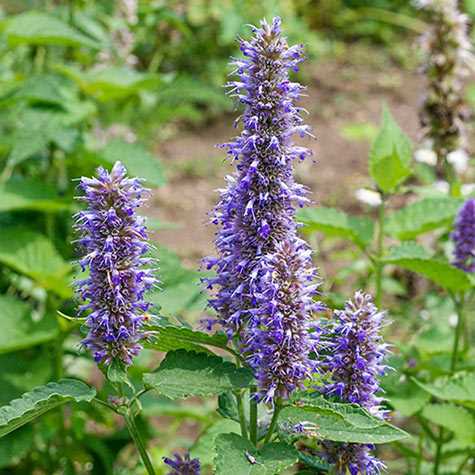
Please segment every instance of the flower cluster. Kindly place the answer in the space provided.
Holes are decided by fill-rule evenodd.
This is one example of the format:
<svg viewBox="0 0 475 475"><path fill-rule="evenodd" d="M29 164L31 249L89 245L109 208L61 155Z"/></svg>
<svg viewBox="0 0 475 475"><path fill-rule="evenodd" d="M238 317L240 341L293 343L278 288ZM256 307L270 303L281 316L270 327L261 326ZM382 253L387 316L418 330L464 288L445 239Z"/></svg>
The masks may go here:
<svg viewBox="0 0 475 475"><path fill-rule="evenodd" d="M200 463L199 459L191 459L189 453L187 453L183 456L178 454L174 454L174 460L167 457L163 458L164 463L168 465L172 468L172 471L168 472L168 475L200 475L201 471Z"/></svg>
<svg viewBox="0 0 475 475"><path fill-rule="evenodd" d="M88 311L87 325L90 331L82 343L92 352L96 361L109 365L115 360L130 366L133 357L137 355L141 349L140 342L145 336L141 330L145 313L150 305L144 301L144 293L156 283L152 268L148 268L151 260L143 256L149 249L144 219L136 215L136 210L144 201L145 190L139 179L127 177L125 167L117 161L109 174L103 167L98 169L97 177L80 179L80 187L85 194L78 199L87 203L87 209L76 214L76 228L80 236L78 243L84 254L80 262L82 269L88 268L90 274L87 278L76 283L79 295L87 303L81 307L81 311Z"/></svg>
<svg viewBox="0 0 475 475"><path fill-rule="evenodd" d="M313 371L314 366L308 354L314 346L314 338L311 334L312 312L319 307L312 301L318 290L314 283L316 272L312 265L311 252L305 243L298 238L294 216L296 204L302 206L308 201L306 188L293 180L293 163L295 159L303 159L311 154L309 150L293 143L292 138L296 133L302 137L311 133L300 116L301 109L295 105L304 88L289 79L289 70L297 70L302 58L302 46L289 46L281 34L279 17L270 24L262 20L260 28L253 28L254 37L249 41L242 40L240 47L244 57L233 62L239 79L230 83L231 92L245 107L242 133L232 141L224 145L236 166L236 172L227 178L228 186L222 192L213 221L220 227L216 241L218 257L207 260L209 267L215 267L217 276L207 281L210 288L217 288L209 303L217 314L216 321L237 344L256 372L260 385L260 397L269 402L276 397L285 397Z"/></svg>
<svg viewBox="0 0 475 475"><path fill-rule="evenodd" d="M358 291L342 311L335 311L335 319L331 321L325 331L329 351L325 363L325 369L330 373L331 381L323 390L325 394L337 396L340 400L361 405L372 414L381 418L385 418L385 412L380 405L383 399L377 395L380 388L378 378L384 374L387 368L383 361L387 352L387 346L383 341L380 332L385 316L384 312L378 311L370 295ZM353 474L378 474L384 466L382 462L375 458L371 453L372 446L359 444L337 444L325 441L324 446L326 459L337 467L338 473L345 474L347 469Z"/></svg>
<svg viewBox="0 0 475 475"><path fill-rule="evenodd" d="M431 16L432 29L422 37L422 45L426 55L426 62L423 69L428 81L428 86L420 117L425 136L432 144L432 148L436 154L440 165L454 153L461 153L466 145L464 121L465 123L468 113L464 98L463 88L464 80L473 68L474 62L471 43L468 34L468 17L459 11L457 0L417 0L416 5L427 10Z"/></svg>
<svg viewBox="0 0 475 475"><path fill-rule="evenodd" d="M461 208L456 219L454 232L450 235L455 244L454 259L454 265L467 272L475 272L475 199L471 198L466 201Z"/></svg>

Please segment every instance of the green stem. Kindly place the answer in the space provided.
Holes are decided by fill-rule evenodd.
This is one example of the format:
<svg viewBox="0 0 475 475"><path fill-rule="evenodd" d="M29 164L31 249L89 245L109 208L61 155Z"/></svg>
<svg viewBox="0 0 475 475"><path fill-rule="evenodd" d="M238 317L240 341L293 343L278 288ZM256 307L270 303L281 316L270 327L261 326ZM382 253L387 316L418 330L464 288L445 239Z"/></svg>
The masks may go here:
<svg viewBox="0 0 475 475"><path fill-rule="evenodd" d="M250 391L250 402L249 400L250 408L250 416L249 427L250 441L255 445L257 445L257 434L258 412L258 408L256 399L252 396L256 393L257 389L255 386L251 386Z"/></svg>
<svg viewBox="0 0 475 475"><path fill-rule="evenodd" d="M144 465L149 475L155 475L155 471L146 449L145 445L138 430L133 417L129 414L124 416L129 432L136 446L141 458Z"/></svg>
<svg viewBox="0 0 475 475"><path fill-rule="evenodd" d="M233 394L235 394L236 399L239 418L242 436L246 439L248 439L248 434L246 424L246 420L242 398L241 392L237 391Z"/></svg>
<svg viewBox="0 0 475 475"><path fill-rule="evenodd" d="M274 411L270 426L268 430L264 440L264 444L267 444L270 440L275 429L278 419L279 414L282 408L281 400L277 400L275 403Z"/></svg>
<svg viewBox="0 0 475 475"><path fill-rule="evenodd" d="M435 475L439 475L439 471L441 462L442 454L442 449L444 442L444 429L441 427L439 430L439 436L436 449L434 468L433 474Z"/></svg>
<svg viewBox="0 0 475 475"><path fill-rule="evenodd" d="M461 337L464 326L463 316L464 298L463 293L459 301L453 294L452 298L455 305L457 317L457 323L455 331L454 340L451 358L450 371L452 374L456 371L460 342Z"/></svg>
<svg viewBox="0 0 475 475"><path fill-rule="evenodd" d="M421 471L423 456L423 454L424 432L422 430L419 435L418 444L418 456L416 460L415 475L421 475Z"/></svg>
<svg viewBox="0 0 475 475"><path fill-rule="evenodd" d="M375 303L377 307L381 307L382 295L382 281L384 265L382 262L384 241L384 232L385 210L385 197L382 193L381 197L382 201L379 207L378 224L377 248L376 265L375 271L376 285L376 290Z"/></svg>

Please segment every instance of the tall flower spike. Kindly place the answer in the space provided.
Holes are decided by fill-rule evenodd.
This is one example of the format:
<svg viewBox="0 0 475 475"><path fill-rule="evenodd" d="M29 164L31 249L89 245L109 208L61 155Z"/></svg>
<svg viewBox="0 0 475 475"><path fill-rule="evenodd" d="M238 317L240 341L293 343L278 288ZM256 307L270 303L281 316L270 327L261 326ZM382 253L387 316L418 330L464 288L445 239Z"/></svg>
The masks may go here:
<svg viewBox="0 0 475 475"><path fill-rule="evenodd" d="M467 272L475 272L475 199L472 198L467 200L460 209L455 224L454 232L450 235L455 244L454 257L454 261L453 262L455 266Z"/></svg>
<svg viewBox="0 0 475 475"><path fill-rule="evenodd" d="M423 69L428 83L427 91L421 112L420 118L425 137L432 143L432 147L437 156L441 166L446 159L450 162L463 153L466 145L465 130L465 122L468 117L468 109L465 103L463 88L465 78L473 71L475 62L472 52L472 46L468 34L469 18L461 13L458 7L458 0L416 0L416 6L427 10L431 16L432 29L421 37L421 41L426 59Z"/></svg>
<svg viewBox="0 0 475 475"><path fill-rule="evenodd" d="M116 360L128 366L141 349L140 341L145 337L141 329L145 313L150 305L144 299L144 293L157 282L149 265L152 261L144 256L149 249L144 219L136 215L136 209L145 201L144 196L146 190L142 187L140 179L127 177L125 168L120 162L116 162L110 173L100 167L95 178L81 178L80 187L85 195L77 199L87 202L87 209L78 213L75 217L77 230L80 236L78 242L83 254L80 263L83 270L89 269L89 276L85 279L76 282L78 294L87 303L81 307L81 311L88 311L87 325L90 330L82 344L91 351L96 362L109 365Z"/></svg>
<svg viewBox="0 0 475 475"><path fill-rule="evenodd" d="M199 459L191 459L189 452L182 456L176 453L173 460L167 457L163 458L164 463L168 465L172 468L172 471L168 472L168 475L200 475L201 471L200 463Z"/></svg>
<svg viewBox="0 0 475 475"><path fill-rule="evenodd" d="M325 362L325 366L331 376L331 382L324 388L324 392L329 395L335 395L341 400L360 405L377 417L384 418L386 413L380 405L383 399L376 395L380 389L378 378L384 374L387 368L384 361L387 351L387 346L383 341L380 332L386 313L378 311L370 295L357 291L354 296L353 300L349 300L343 311L335 311L335 318L326 329L327 343L329 351ZM348 469L352 475L363 474L377 474L384 468L384 464L371 454L372 446L359 444L340 444L326 441L323 445L325 451L324 456L330 462L335 464L339 474L346 474Z"/></svg>
<svg viewBox="0 0 475 475"><path fill-rule="evenodd" d="M260 28L254 27L251 41L241 40L240 48L245 58L233 60L238 79L229 83L230 91L245 107L242 118L243 132L224 147L237 167L235 173L227 178L228 188L223 190L212 221L219 226L216 242L218 257L207 259L208 266L216 268L216 277L208 280L209 288L216 288L209 302L218 315L215 320L235 342L255 371L259 382L259 397L270 403L275 397L285 397L305 380L315 368L309 356L314 346L315 335L311 313L322 308L312 300L317 293L315 282L316 271L312 264L311 251L297 235L295 219L295 204L302 206L308 201L305 187L294 182L293 163L295 159L303 159L311 154L308 149L295 145L292 140L294 133L303 136L310 134L308 126L304 125L296 102L300 97L303 87L289 79L289 70L296 71L303 58L302 46L289 46L281 34L279 17L270 24L262 20Z"/></svg>

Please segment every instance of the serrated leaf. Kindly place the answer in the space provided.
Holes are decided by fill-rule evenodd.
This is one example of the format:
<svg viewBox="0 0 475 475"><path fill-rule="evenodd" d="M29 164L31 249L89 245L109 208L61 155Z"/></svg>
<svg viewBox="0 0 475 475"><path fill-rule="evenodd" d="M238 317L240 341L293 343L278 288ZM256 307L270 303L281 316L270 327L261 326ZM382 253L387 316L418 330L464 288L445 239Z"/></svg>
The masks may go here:
<svg viewBox="0 0 475 475"><path fill-rule="evenodd" d="M51 315L44 315L40 321L36 322L32 320L32 308L26 303L10 295L0 295L0 310L2 325L2 330L0 333L0 354L12 352L48 342L56 338L59 333L59 329L55 317Z"/></svg>
<svg viewBox="0 0 475 475"><path fill-rule="evenodd" d="M421 415L429 421L452 431L457 439L467 443L475 443L475 420L472 414L465 408L446 403L447 404L432 404L425 406Z"/></svg>
<svg viewBox="0 0 475 475"><path fill-rule="evenodd" d="M200 347L200 345L209 345L221 348L227 347L227 337L223 334L210 335L206 333L188 328L184 326L177 326L169 324L153 325L147 325L147 329L154 333L147 343L147 347L160 351L169 352L167 351L182 349L189 351L208 352L206 348Z"/></svg>
<svg viewBox="0 0 475 475"><path fill-rule="evenodd" d="M248 368L237 368L233 363L229 362L218 356L195 352L180 350L169 352L156 371L144 375L144 384L156 390L161 394L171 399L184 398L191 396L203 396L218 395L223 393L248 387L253 382L253 374Z"/></svg>
<svg viewBox="0 0 475 475"><path fill-rule="evenodd" d="M247 440L236 434L221 434L216 439L216 475L229 475L230 472L234 475L272 475L279 474L297 462L298 458L298 454L294 447L283 443L273 443L265 445L262 449L258 450Z"/></svg>
<svg viewBox="0 0 475 475"><path fill-rule="evenodd" d="M343 403L326 400L323 396L307 395L304 393L295 395L295 405L299 407L303 406L308 410L314 410L320 413L335 414L340 417L353 426L365 429L377 427L384 424L384 421L371 415L370 413L363 408L355 404Z"/></svg>
<svg viewBox="0 0 475 475"><path fill-rule="evenodd" d="M48 239L42 235L24 228L14 227L4 228L0 234L0 262L16 271L29 277L34 280L41 286L56 293L62 297L67 298L72 295L72 291L69 285L68 279L68 275L71 270L70 264L65 262Z"/></svg>
<svg viewBox="0 0 475 475"><path fill-rule="evenodd" d="M2 437L40 416L46 412L59 406L72 401L78 402L85 401L89 402L93 399L96 393L95 389L78 380L70 379L64 379L57 382L51 382L46 385L38 387L29 392L23 394L21 398L13 400L7 405L0 408L0 437Z"/></svg>
<svg viewBox="0 0 475 475"><path fill-rule="evenodd" d="M214 465L214 461L216 456L216 438L221 434L225 434L229 433L240 434L240 423L227 419L219 420L206 429L206 431L200 435L197 441L190 450L191 457L199 459L202 466L209 465Z"/></svg>
<svg viewBox="0 0 475 475"><path fill-rule="evenodd" d="M410 165L412 156L412 146L410 140L401 130L395 121L387 108L384 108L382 125L379 134L374 142L370 153L369 166L370 174L374 181L383 192L388 193L393 192L411 173Z"/></svg>
<svg viewBox="0 0 475 475"><path fill-rule="evenodd" d="M332 208L319 207L317 208L308 208L300 210L297 215L297 219L304 224L303 230L307 232L320 231L328 235L349 239L359 246L364 247L373 240L374 228L374 224L371 219L363 217L356 217L350 216L342 211Z"/></svg>
<svg viewBox="0 0 475 475"><path fill-rule="evenodd" d="M463 200L447 197L445 198L428 198L404 207L388 216L385 226L386 233L399 239L403 240L412 239L423 233L445 226L451 225L458 210Z"/></svg>
<svg viewBox="0 0 475 475"><path fill-rule="evenodd" d="M16 179L8 182L4 185L0 185L0 212L25 210L43 212L58 212L71 209L73 203L59 197L56 188L48 186L46 183L28 179L22 180Z"/></svg>
<svg viewBox="0 0 475 475"><path fill-rule="evenodd" d="M424 383L415 379L415 383L421 388L429 394L443 400L457 402L461 404L468 405L472 407L475 402L475 373L469 373L467 374L460 374L449 377L440 378L431 383Z"/></svg>
<svg viewBox="0 0 475 475"><path fill-rule="evenodd" d="M47 45L74 46L85 46L97 49L98 45L95 41L81 33L57 17L40 11L28 11L8 18L4 32L10 44Z"/></svg>
<svg viewBox="0 0 475 475"><path fill-rule="evenodd" d="M149 185L160 186L165 183L162 166L158 158L153 155L140 145L128 143L121 140L112 140L101 152L101 157L106 161L113 164L117 161L121 161L127 169L130 175L144 178Z"/></svg>
<svg viewBox="0 0 475 475"><path fill-rule="evenodd" d="M316 438L340 442L380 444L391 442L406 438L408 434L396 427L383 421L382 425L366 428L358 427L352 424L338 413L325 410L319 410L314 407L286 407L281 412L279 419L279 431L285 438L294 437L298 439L303 434L296 434L292 432L291 428L302 422L306 428L306 435L311 438Z"/></svg>
<svg viewBox="0 0 475 475"><path fill-rule="evenodd" d="M392 248L384 259L385 263L397 265L410 271L418 273L431 280L436 284L447 290L454 291L464 291L470 289L472 285L470 278L462 271L456 268L449 263L440 259L432 258L425 250L422 246L409 242Z"/></svg>

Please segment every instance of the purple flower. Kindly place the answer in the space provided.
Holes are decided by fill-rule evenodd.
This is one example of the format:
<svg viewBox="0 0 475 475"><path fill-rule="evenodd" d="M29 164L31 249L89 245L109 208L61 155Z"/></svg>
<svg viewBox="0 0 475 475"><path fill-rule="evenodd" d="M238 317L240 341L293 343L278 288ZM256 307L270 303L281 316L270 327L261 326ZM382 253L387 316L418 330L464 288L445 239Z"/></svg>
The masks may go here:
<svg viewBox="0 0 475 475"><path fill-rule="evenodd" d="M157 282L149 265L152 261L144 256L149 249L144 219L136 215L136 208L143 203L146 190L142 187L140 179L126 177L126 170L120 162L116 162L110 173L102 168L98 168L97 177L80 179L80 187L85 194L78 199L87 203L87 209L76 214L76 229L80 235L79 246L83 253L80 263L83 270L88 269L90 274L86 279L75 282L81 300L88 302L79 309L88 312L87 324L89 332L82 344L91 351L96 362L109 365L116 360L128 366L141 349L140 341L145 337L141 329L145 314L151 305L144 300L144 293Z"/></svg>
<svg viewBox="0 0 475 475"><path fill-rule="evenodd" d="M215 241L219 257L207 259L208 268L216 268L216 277L208 280L208 287L215 290L209 304L218 313L214 323L220 324L229 337L235 342L256 372L259 384L259 397L269 402L276 397L285 397L305 380L315 368L309 356L314 346L314 337L311 333L311 313L320 307L311 298L317 294L317 287L313 282L316 275L308 246L298 238L295 220L295 205L303 206L308 201L305 188L293 180L293 163L295 159L303 159L310 154L310 150L292 143L293 134L303 136L311 134L300 116L301 109L295 105L303 90L302 86L290 80L288 70L296 70L302 59L302 46L289 46L281 34L279 17L270 24L262 20L260 28L253 27L254 35L250 41L241 40L241 49L245 57L233 61L238 79L229 83L230 93L246 106L242 116L243 132L224 147L237 167L235 173L227 178L227 188L221 191L221 198L216 209L213 222L220 227Z"/></svg>
<svg viewBox="0 0 475 475"><path fill-rule="evenodd" d="M472 198L467 200L460 209L455 224L454 232L450 235L455 244L454 259L453 263L457 267L467 272L475 272L475 199Z"/></svg>
<svg viewBox="0 0 475 475"><path fill-rule="evenodd" d="M183 457L176 453L174 455L174 460L166 457L163 458L164 463L170 466L173 469L166 475L200 475L201 472L199 459L191 459L189 453L186 453Z"/></svg>
<svg viewBox="0 0 475 475"><path fill-rule="evenodd" d="M329 374L332 381L323 388L323 393L336 396L343 401L358 404L375 416L384 419L387 413L379 405L384 399L376 395L380 389L378 378L383 375L388 367L383 363L387 352L387 346L383 341L380 331L386 314L377 310L370 295L358 291L342 311L335 311L335 319L331 321L325 330L326 342L329 350L324 365ZM345 474L347 469L353 474L377 474L384 467L383 463L374 457L371 453L372 446L359 444L341 444L330 442L324 442L323 447L325 452L324 456L329 462L334 463L341 474Z"/></svg>

